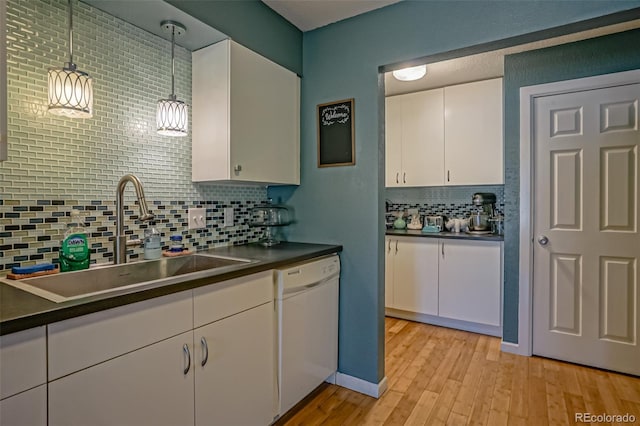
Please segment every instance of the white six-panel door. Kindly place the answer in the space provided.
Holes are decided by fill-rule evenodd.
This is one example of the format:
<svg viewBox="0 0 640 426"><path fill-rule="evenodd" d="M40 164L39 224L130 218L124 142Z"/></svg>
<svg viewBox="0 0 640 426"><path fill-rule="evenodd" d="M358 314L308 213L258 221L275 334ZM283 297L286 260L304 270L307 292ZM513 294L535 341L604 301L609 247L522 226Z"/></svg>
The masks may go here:
<svg viewBox="0 0 640 426"><path fill-rule="evenodd" d="M638 127L638 104L640 96L640 84L635 84L536 98L534 109L534 231L535 239L533 257L533 353L540 355L633 374L640 375L640 348L638 340L640 298L637 271L640 248L638 197L638 146L640 138Z"/></svg>

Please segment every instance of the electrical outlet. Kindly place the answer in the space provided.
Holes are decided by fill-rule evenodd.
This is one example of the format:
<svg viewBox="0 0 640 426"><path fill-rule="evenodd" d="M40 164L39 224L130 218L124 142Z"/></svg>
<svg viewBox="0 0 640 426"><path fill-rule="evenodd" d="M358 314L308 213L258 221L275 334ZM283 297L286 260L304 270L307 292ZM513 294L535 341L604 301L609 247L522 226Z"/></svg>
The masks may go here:
<svg viewBox="0 0 640 426"><path fill-rule="evenodd" d="M233 207L227 207L229 208L224 208L224 223L223 227L230 227L234 225L234 211Z"/></svg>
<svg viewBox="0 0 640 426"><path fill-rule="evenodd" d="M206 228L206 208L189 208L188 211L188 229L199 229Z"/></svg>

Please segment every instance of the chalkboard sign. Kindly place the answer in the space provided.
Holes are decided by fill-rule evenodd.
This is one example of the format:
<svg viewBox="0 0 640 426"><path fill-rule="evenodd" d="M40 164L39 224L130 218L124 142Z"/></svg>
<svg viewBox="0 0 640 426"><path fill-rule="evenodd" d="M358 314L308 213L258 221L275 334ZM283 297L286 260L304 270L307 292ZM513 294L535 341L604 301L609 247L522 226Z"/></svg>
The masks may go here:
<svg viewBox="0 0 640 426"><path fill-rule="evenodd" d="M354 98L340 101L317 105L318 151L318 167L342 166L355 164L354 113Z"/></svg>

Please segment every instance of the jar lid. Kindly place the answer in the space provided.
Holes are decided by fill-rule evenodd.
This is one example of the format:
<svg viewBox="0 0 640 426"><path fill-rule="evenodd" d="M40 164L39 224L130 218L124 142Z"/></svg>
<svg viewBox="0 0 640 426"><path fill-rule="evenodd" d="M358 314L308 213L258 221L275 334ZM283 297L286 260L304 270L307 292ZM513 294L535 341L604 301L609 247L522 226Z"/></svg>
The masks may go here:
<svg viewBox="0 0 640 426"><path fill-rule="evenodd" d="M173 241L180 241L182 240L182 236L180 235L172 235L171 237L170 235L170 240Z"/></svg>

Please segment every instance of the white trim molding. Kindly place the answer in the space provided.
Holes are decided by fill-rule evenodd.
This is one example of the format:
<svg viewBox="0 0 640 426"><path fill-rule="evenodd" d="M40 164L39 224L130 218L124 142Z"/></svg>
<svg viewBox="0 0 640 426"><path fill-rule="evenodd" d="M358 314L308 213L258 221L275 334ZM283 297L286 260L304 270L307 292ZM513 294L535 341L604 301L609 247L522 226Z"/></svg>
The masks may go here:
<svg viewBox="0 0 640 426"><path fill-rule="evenodd" d="M617 73L609 74L524 87L520 88L520 184L519 277L519 307L518 344L502 342L502 351L531 356L533 352L532 332L533 320L533 222L534 215L533 194L534 171L533 140L533 130L535 126L533 122L533 104L538 97L618 86L640 82L640 70L633 70Z"/></svg>
<svg viewBox="0 0 640 426"><path fill-rule="evenodd" d="M356 391L375 398L379 398L387 389L388 385L386 376L377 384L360 379L356 377L337 372L336 375L336 379L335 383L340 386Z"/></svg>

